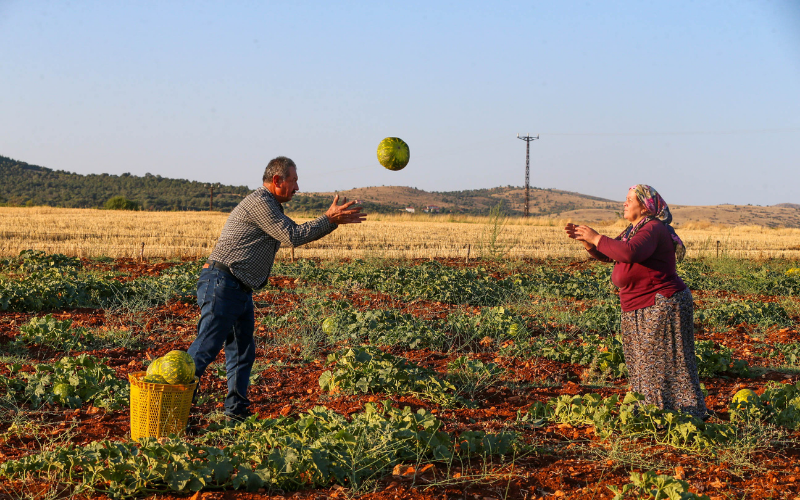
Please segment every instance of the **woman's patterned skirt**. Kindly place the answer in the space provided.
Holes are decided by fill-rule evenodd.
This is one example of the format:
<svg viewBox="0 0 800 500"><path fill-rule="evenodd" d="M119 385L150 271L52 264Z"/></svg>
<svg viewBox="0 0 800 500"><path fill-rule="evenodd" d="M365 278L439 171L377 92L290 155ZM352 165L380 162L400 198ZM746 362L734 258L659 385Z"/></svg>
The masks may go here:
<svg viewBox="0 0 800 500"><path fill-rule="evenodd" d="M663 409L679 410L701 418L706 417L706 406L700 386L696 360L693 319L693 298L688 288L667 298L657 293L654 306L622 313L621 324L624 356L629 373L631 390L645 396L645 402Z"/></svg>

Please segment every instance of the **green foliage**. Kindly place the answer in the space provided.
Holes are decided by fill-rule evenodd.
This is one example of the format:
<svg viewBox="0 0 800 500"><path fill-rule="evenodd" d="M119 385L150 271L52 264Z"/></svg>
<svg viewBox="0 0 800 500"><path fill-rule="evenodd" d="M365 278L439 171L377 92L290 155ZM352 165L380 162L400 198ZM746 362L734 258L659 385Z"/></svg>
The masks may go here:
<svg viewBox="0 0 800 500"><path fill-rule="evenodd" d="M652 471L647 471L643 473L632 472L630 478L631 482L620 488L613 486L607 486L615 495L613 500L622 500L625 498L643 498L642 495L649 495L647 498L651 497L656 500L709 500L708 495L698 495L689 491L689 484L685 481L676 479L668 475L660 475Z"/></svg>
<svg viewBox="0 0 800 500"><path fill-rule="evenodd" d="M478 314L468 314L462 311L448 315L446 323L443 327L451 333L451 343L459 345L477 346L480 341L487 337L493 340L493 344L509 339L518 339L527 337L527 330L524 319L505 307L482 308Z"/></svg>
<svg viewBox="0 0 800 500"><path fill-rule="evenodd" d="M28 323L20 326L20 334L15 338L15 342L31 345L45 346L67 352L75 350L87 350L96 340L93 335L87 332L85 328L72 328L72 320L68 319L60 321L53 318L51 314L41 318L32 317Z"/></svg>
<svg viewBox="0 0 800 500"><path fill-rule="evenodd" d="M504 355L521 356L527 358L533 356L546 358L561 362L582 365L589 365L591 375L597 378L618 378L627 376L628 372L624 360L620 336L608 337L602 337L592 334L581 336L576 338L564 333L558 333L554 336L540 336L510 345L500 350Z"/></svg>
<svg viewBox="0 0 800 500"><path fill-rule="evenodd" d="M613 334L619 332L620 328L621 314L621 310L618 304L604 301L589 308L579 316L578 324L583 330L598 332L602 334Z"/></svg>
<svg viewBox="0 0 800 500"><path fill-rule="evenodd" d="M735 302L719 302L710 308L705 308L695 313L696 320L714 326L735 326L742 323L766 326L785 326L792 323L786 311L779 303L771 302L737 301Z"/></svg>
<svg viewBox="0 0 800 500"><path fill-rule="evenodd" d="M177 266L166 271L159 277L144 277L124 282L116 280L112 274L105 275L81 274L74 269L66 267L52 267L34 271L18 279L0 278L0 311L14 311L35 312L50 309L68 309L82 307L112 307L133 298L146 301L150 305L163 303L172 298L186 298L194 295L196 286L197 266L193 265Z"/></svg>
<svg viewBox="0 0 800 500"><path fill-rule="evenodd" d="M439 379L433 371L419 366L399 357L381 351L375 347L365 346L341 351L328 355L328 363L334 363L333 371L324 371L319 380L320 387L327 392L363 393L413 394L445 406L451 406L460 401L452 394L455 388L451 383Z"/></svg>
<svg viewBox="0 0 800 500"><path fill-rule="evenodd" d="M793 342L791 343L777 343L761 344L762 349L764 349L760 354L766 357L774 357L779 354L783 356L785 365L796 366L800 365L800 342Z"/></svg>
<svg viewBox="0 0 800 500"><path fill-rule="evenodd" d="M135 201L126 199L124 196L114 196L106 201L103 208L110 210L127 210L136 211L140 209L140 204Z"/></svg>
<svg viewBox="0 0 800 500"><path fill-rule="evenodd" d="M490 387L499 383L500 377L504 374L504 370L494 363L484 363L478 359L472 359L465 356L460 356L448 364L448 379L457 389L459 393L463 394L470 399L475 399L477 394L484 391Z"/></svg>
<svg viewBox="0 0 800 500"><path fill-rule="evenodd" d="M714 289L719 281L712 276L714 272L713 268L707 263L701 260L687 259L677 264L678 275L691 290L705 290Z"/></svg>
<svg viewBox="0 0 800 500"><path fill-rule="evenodd" d="M33 409L46 404L56 404L69 408L77 408L88 402L95 406L118 410L128 406L129 387L127 382L117 378L116 372L105 364L106 360L83 354L76 357L65 357L53 364L36 364L33 372L22 372L19 365L11 365L11 377L0 376L0 389L5 389L5 397L10 398L19 403L29 403Z"/></svg>
<svg viewBox="0 0 800 500"><path fill-rule="evenodd" d="M745 401L732 405L730 411L732 421L758 421L770 423L793 430L800 430L800 382L793 384L778 383L771 381L767 385L763 394L755 401Z"/></svg>
<svg viewBox="0 0 800 500"><path fill-rule="evenodd" d="M515 280L511 278L500 280L494 278L481 268L456 269L436 262L427 262L411 267L392 266L378 267L361 260L357 260L350 263L339 263L332 267L322 267L308 261L301 261L295 264L282 263L276 266L276 272L298 277L310 281L323 282L329 285L356 289L367 288L394 295L407 300L422 299L457 304L484 305L497 305L506 301L516 290Z"/></svg>
<svg viewBox="0 0 800 500"><path fill-rule="evenodd" d="M0 464L0 476L13 479L56 473L72 481L79 481L84 488L108 494L115 498L139 496L161 491L183 493L208 489L235 488L254 492L260 489L292 491L303 488L319 488L337 484L356 490L366 481L379 478L398 463L418 463L423 460L450 460L456 457L503 455L515 450L515 436L507 433L489 434L478 431L464 432L458 437L443 431L441 422L426 410L394 409L387 405L381 409L366 403L364 412L352 415L351 421L324 407L317 407L300 416L248 421L233 428L218 426L191 442L175 439L142 439L139 443L97 442L81 447L70 445Z"/></svg>
<svg viewBox="0 0 800 500"><path fill-rule="evenodd" d="M746 361L734 359L733 354L733 350L723 345L717 347L714 341L707 340L695 342L695 352L699 376L705 378L713 377L720 373L726 372L739 376L749 376L750 372L749 367Z"/></svg>
<svg viewBox="0 0 800 500"><path fill-rule="evenodd" d="M693 290L723 290L741 293L765 295L794 296L800 295L800 275L788 273L785 264L759 264L749 260L731 259L726 258L712 261L692 260L686 260L678 266L678 272L685 283Z"/></svg>
<svg viewBox="0 0 800 500"><path fill-rule="evenodd" d="M546 405L536 401L529 409L527 415L519 417L523 421L534 421L540 425L545 422L570 424L574 426L589 425L594 427L595 434L602 439L607 439L613 435L636 436L649 436L659 444L681 448L713 451L719 445L733 441L736 437L736 430L734 425L710 423L685 413L659 409L652 405L643 404L644 396L634 393L628 393L620 405L617 394L603 399L599 394L575 395L566 395L550 400Z"/></svg>
<svg viewBox="0 0 800 500"><path fill-rule="evenodd" d="M82 266L80 259L66 256L62 254L48 254L43 251L30 249L21 251L18 257L15 259L19 269L22 272L28 273L45 269L80 269Z"/></svg>
<svg viewBox="0 0 800 500"><path fill-rule="evenodd" d="M374 345L401 346L413 349L422 347L435 348L441 348L447 344L448 339L443 332L435 330L430 323L395 309L377 309L361 311L357 311L350 309L343 309L324 319L326 328L331 331L327 334L332 341L345 341L359 344L366 341Z"/></svg>
<svg viewBox="0 0 800 500"><path fill-rule="evenodd" d="M610 297L615 289L611 283L612 266L597 266L593 268L572 273L543 266L536 269L533 273L518 276L515 281L528 292L541 296L558 297L567 297L579 299L602 299Z"/></svg>

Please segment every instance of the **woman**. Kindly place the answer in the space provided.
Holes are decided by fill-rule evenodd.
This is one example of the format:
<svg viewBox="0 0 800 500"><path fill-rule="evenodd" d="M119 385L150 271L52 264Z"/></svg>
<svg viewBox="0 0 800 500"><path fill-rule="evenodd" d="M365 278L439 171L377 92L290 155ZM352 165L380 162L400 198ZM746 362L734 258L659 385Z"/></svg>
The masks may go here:
<svg viewBox="0 0 800 500"><path fill-rule="evenodd" d="M693 323L693 302L691 292L677 275L676 264L685 255L685 247L670 225L672 217L665 201L652 187L640 184L630 188L623 208L624 217L631 223L617 238L613 239L599 234L590 227L568 224L565 229L569 237L581 241L591 256L605 262L615 262L611 280L619 289L622 312L621 328L624 354L632 390L645 396L645 402L666 409L680 410L701 418L708 418L700 385L696 363Z"/></svg>

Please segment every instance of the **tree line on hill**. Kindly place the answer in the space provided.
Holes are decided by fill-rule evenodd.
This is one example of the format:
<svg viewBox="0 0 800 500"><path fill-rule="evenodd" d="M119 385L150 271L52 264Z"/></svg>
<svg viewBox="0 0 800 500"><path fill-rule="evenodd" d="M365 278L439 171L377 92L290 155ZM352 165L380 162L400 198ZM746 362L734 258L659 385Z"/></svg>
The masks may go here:
<svg viewBox="0 0 800 500"><path fill-rule="evenodd" d="M102 174L85 175L47 168L0 156L0 206L48 206L70 208L99 208L133 210L178 211L209 211L211 189L213 187L213 211L229 212L252 190L246 186L232 186L169 178L148 173L139 177L126 172L120 175ZM499 206L500 211L508 215L521 215L520 201L513 206L504 194L512 190L518 198L521 188L508 186L482 189L427 193L419 201L429 198L432 205L439 201L450 206L438 208L437 212L485 215L494 207ZM313 193L299 193L285 207L286 213L300 215L314 215L322 213L331 205L331 198ZM544 193L544 203L533 204L530 215L543 215L582 208L582 203L569 202L547 202L547 193L552 190L533 187L531 191ZM366 213L395 213L406 210L406 205L390 201L380 203L362 199L361 204ZM578 196L589 200L602 199L583 195ZM414 207L418 213L425 207Z"/></svg>
<svg viewBox="0 0 800 500"><path fill-rule="evenodd" d="M6 157L0 156L0 205L11 206L47 206L71 208L103 208L108 203L110 208L117 208L168 211L172 210L209 211L210 183L168 178L148 173L141 177L125 173L120 175L100 174L83 175L32 165ZM214 185L213 209L219 211L229 211L252 190L246 186Z"/></svg>

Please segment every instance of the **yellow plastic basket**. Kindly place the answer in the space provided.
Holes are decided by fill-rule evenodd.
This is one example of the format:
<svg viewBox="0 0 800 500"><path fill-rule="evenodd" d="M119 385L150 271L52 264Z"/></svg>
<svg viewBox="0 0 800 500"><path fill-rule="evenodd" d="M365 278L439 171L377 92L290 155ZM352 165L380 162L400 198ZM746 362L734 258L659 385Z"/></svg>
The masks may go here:
<svg viewBox="0 0 800 500"><path fill-rule="evenodd" d="M182 435L186 427L191 407L193 394L199 380L196 377L193 383L185 385L176 385L145 383L141 379L145 377L146 372L136 372L129 374L130 388L130 399L131 439L136 440L143 437L158 437L167 436L171 434Z"/></svg>

